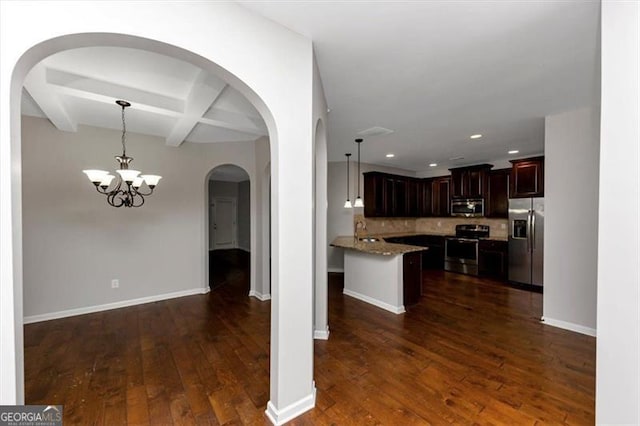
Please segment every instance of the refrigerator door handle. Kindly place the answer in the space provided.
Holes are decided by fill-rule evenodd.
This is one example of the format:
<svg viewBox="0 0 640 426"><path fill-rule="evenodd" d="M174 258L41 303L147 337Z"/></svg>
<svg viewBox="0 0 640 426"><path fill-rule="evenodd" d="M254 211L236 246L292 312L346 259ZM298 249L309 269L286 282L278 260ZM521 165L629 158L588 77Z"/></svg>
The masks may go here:
<svg viewBox="0 0 640 426"><path fill-rule="evenodd" d="M527 251L529 254L532 250L531 249L532 242L531 244L531 210L528 210L527 217L527 225L526 229L527 235L526 242L527 240Z"/></svg>
<svg viewBox="0 0 640 426"><path fill-rule="evenodd" d="M531 245L532 251L536 250L535 243L535 210L531 210L531 220L531 233L530 231Z"/></svg>

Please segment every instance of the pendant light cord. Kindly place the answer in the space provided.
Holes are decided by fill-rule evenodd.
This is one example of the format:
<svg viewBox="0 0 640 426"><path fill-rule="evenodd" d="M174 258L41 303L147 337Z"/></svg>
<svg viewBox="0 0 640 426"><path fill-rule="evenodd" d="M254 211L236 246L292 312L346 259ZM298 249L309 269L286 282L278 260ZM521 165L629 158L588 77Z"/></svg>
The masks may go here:
<svg viewBox="0 0 640 426"><path fill-rule="evenodd" d="M358 174L357 178L358 188L357 197L360 198L360 147L361 141L359 142L357 142L358 148Z"/></svg>
<svg viewBox="0 0 640 426"><path fill-rule="evenodd" d="M349 160L350 154L349 154L345 156L347 156L347 200L349 200L349 179L350 175L349 170Z"/></svg>

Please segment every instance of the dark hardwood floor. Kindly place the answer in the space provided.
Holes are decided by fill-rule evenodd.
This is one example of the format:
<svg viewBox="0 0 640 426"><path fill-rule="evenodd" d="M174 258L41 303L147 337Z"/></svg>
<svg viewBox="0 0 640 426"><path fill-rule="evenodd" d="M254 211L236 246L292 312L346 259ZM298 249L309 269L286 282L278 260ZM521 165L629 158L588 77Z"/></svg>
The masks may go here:
<svg viewBox="0 0 640 426"><path fill-rule="evenodd" d="M595 339L539 324L542 296L471 277L443 272L425 273L421 300L404 315L395 315L341 294L342 275L330 273L330 340L315 342L315 378L318 391L316 408L290 423L298 425L409 424L576 424L594 424L595 362ZM225 283L207 295L186 297L111 311L27 325L25 329L26 401L30 404L64 404L64 424L142 424L159 425L182 424L270 424L263 414L269 397L269 304L247 297L247 275L231 266Z"/></svg>

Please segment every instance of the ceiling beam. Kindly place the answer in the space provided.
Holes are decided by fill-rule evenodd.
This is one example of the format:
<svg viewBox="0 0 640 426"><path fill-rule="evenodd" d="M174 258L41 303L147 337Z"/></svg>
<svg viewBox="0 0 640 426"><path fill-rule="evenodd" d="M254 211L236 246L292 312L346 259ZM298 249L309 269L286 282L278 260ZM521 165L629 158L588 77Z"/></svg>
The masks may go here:
<svg viewBox="0 0 640 426"><path fill-rule="evenodd" d="M124 99L135 105L136 109L173 117L179 117L184 109L184 101L182 100L128 86L97 79L93 77L51 68L46 68L46 81L56 92L77 98L112 104L115 99Z"/></svg>
<svg viewBox="0 0 640 426"><path fill-rule="evenodd" d="M214 106L214 110L210 117L202 117L199 121L204 124L255 135L262 136L266 136L268 133L266 127L260 127L255 125L255 122L245 115L228 111L218 110Z"/></svg>
<svg viewBox="0 0 640 426"><path fill-rule="evenodd" d="M33 67L26 78L24 83L24 87L45 115L58 130L70 132L77 132L77 123L74 122L67 112L61 101L59 96L52 95L46 79L47 68L41 63Z"/></svg>
<svg viewBox="0 0 640 426"><path fill-rule="evenodd" d="M181 145L210 107L222 92L227 85L222 81L218 79L211 79L206 71L201 71L195 79L185 102L185 108L184 113L174 126L166 141L166 145L176 147Z"/></svg>

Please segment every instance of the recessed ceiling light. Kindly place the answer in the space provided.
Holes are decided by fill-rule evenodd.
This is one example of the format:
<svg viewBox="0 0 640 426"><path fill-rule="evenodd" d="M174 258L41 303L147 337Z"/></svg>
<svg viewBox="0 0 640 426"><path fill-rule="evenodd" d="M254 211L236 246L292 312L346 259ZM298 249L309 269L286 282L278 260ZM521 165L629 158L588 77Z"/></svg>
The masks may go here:
<svg viewBox="0 0 640 426"><path fill-rule="evenodd" d="M475 135L471 135L470 138L471 139L478 139L482 137L482 134L473 134Z"/></svg>
<svg viewBox="0 0 640 426"><path fill-rule="evenodd" d="M508 151L508 154L515 154L519 153L519 150L512 150Z"/></svg>
<svg viewBox="0 0 640 426"><path fill-rule="evenodd" d="M430 162L429 167L436 167L437 165L437 163L431 163Z"/></svg>
<svg viewBox="0 0 640 426"><path fill-rule="evenodd" d="M388 158L392 158L395 157L395 154L391 153L390 153L386 154L387 159Z"/></svg>

